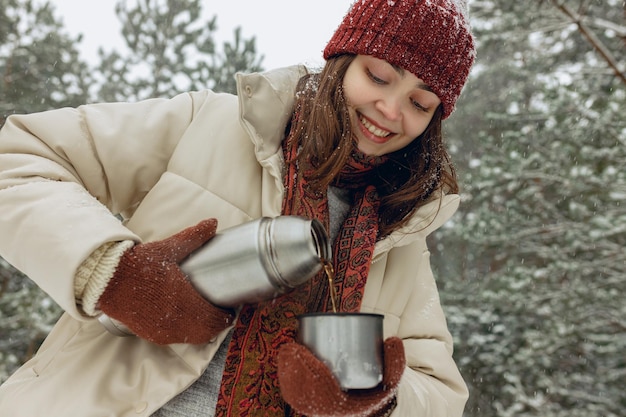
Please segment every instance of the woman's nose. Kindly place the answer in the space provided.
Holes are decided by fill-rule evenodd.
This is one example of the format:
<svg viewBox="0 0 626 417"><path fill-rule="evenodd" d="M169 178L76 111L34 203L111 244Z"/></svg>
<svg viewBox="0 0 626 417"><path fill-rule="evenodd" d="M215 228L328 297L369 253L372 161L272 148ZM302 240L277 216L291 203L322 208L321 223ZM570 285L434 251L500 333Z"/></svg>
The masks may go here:
<svg viewBox="0 0 626 417"><path fill-rule="evenodd" d="M384 117L390 120L396 120L400 118L401 113L400 106L400 102L397 98L388 96L389 97L383 97L378 100L376 104L377 109L384 115Z"/></svg>

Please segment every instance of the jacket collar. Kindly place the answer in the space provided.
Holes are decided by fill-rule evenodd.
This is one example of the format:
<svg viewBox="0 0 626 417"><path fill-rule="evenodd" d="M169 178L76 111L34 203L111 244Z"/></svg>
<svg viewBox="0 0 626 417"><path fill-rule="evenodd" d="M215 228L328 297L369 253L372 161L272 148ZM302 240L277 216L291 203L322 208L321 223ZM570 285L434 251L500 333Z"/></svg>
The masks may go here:
<svg viewBox="0 0 626 417"><path fill-rule="evenodd" d="M373 257L388 252L392 247L408 245L420 239L424 239L450 219L457 210L460 203L460 196L456 194L449 194L433 200L422 206L416 211L405 225L380 241L376 245Z"/></svg>
<svg viewBox="0 0 626 417"><path fill-rule="evenodd" d="M298 80L307 73L306 67L301 65L283 68L260 73L242 74L237 74L237 88L239 101L240 119L242 125L249 135L255 147L255 151L259 161L265 160L276 153L279 149L285 133L284 129L293 112L295 91Z"/></svg>

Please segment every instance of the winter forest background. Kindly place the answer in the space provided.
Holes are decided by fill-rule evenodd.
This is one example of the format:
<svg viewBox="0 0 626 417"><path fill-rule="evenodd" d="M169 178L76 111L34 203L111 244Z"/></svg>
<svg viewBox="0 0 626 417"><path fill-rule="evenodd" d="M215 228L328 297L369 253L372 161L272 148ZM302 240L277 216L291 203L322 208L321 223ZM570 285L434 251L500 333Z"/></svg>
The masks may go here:
<svg viewBox="0 0 626 417"><path fill-rule="evenodd" d="M431 238L432 261L455 342L455 357L472 392L465 416L626 417L626 173L626 3L622 0L470 0L472 22L478 43L477 62L464 93L446 127L448 142L461 180L463 204L451 222ZM185 90L207 88L233 92L235 72L264 69L253 39L243 39L237 28L231 41L218 45L213 37L218 19L200 20L201 0L139 0L129 5L121 0L116 9L130 53L100 51L100 63L93 68L78 53L79 38L68 35L52 7L26 0L0 0L0 126L9 114L32 112L90 102L168 97ZM33 354L60 314L59 307L29 280L0 258L0 382Z"/></svg>

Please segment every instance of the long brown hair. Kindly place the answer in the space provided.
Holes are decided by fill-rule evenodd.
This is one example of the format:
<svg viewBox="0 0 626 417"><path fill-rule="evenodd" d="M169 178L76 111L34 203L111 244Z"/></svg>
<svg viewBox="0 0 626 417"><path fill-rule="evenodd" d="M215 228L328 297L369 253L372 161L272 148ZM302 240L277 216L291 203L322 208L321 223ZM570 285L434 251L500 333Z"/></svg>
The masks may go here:
<svg viewBox="0 0 626 417"><path fill-rule="evenodd" d="M346 102L343 92L343 81L345 74L355 55L342 55L328 60L321 72L308 74L300 79L297 90L294 124L287 127L302 146L297 158L302 163L307 160L314 169L306 179L316 190L325 190L337 175L356 146ZM379 236L385 236L403 225L417 208L434 198L437 192L458 193L458 185L455 171L443 142L442 127L442 110L440 106L435 112L426 130L417 138L404 148L387 155L388 160L377 169L378 177L377 186L381 198Z"/></svg>

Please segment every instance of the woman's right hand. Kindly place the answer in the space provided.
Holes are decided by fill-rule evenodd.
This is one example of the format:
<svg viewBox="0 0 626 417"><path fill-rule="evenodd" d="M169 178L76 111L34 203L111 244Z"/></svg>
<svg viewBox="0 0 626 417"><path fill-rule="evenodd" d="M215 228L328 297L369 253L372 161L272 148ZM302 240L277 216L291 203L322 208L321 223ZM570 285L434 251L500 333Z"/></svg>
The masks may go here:
<svg viewBox="0 0 626 417"><path fill-rule="evenodd" d="M122 323L138 336L154 343L162 345L176 343L202 344L210 341L232 324L235 317L233 310L220 308L205 300L193 287L179 267L179 263L195 250L199 248L216 234L217 219L207 219L164 240L135 245L123 254L113 276L98 301L98 307L111 318Z"/></svg>

